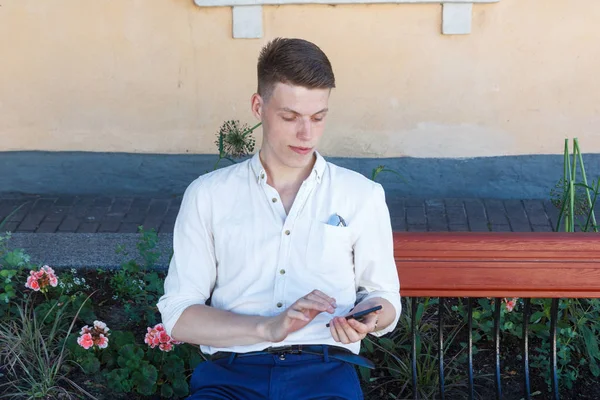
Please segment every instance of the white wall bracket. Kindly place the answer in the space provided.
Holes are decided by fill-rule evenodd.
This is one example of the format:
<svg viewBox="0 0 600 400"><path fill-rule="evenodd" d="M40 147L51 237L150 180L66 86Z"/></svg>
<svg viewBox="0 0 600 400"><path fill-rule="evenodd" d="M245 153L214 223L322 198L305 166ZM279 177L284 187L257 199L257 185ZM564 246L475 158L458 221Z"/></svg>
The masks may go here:
<svg viewBox="0 0 600 400"><path fill-rule="evenodd" d="M233 38L262 38L263 34L263 22L262 5L245 5L243 6L236 6L232 7L233 29Z"/></svg>
<svg viewBox="0 0 600 400"><path fill-rule="evenodd" d="M203 7L222 7L227 6L232 7L233 33L233 38L261 38L263 34L263 26L262 5L314 4L325 4L329 5L340 4L398 4L407 3L411 4L424 3L435 3L443 5L442 33L446 35L467 34L471 33L472 7L473 3L495 3L501 0L194 0L197 5Z"/></svg>

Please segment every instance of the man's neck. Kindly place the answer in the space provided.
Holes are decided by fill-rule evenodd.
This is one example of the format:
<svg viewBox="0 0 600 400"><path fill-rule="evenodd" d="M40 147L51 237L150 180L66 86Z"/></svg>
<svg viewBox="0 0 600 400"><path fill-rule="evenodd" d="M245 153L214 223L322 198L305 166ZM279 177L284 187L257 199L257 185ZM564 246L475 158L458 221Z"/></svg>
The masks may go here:
<svg viewBox="0 0 600 400"><path fill-rule="evenodd" d="M291 168L282 164L275 157L270 157L262 152L260 152L259 155L261 161L267 173L268 178L267 183L280 192L297 191L301 185L308 177L312 171L313 168L316 161L316 154L313 154L313 161L303 168Z"/></svg>

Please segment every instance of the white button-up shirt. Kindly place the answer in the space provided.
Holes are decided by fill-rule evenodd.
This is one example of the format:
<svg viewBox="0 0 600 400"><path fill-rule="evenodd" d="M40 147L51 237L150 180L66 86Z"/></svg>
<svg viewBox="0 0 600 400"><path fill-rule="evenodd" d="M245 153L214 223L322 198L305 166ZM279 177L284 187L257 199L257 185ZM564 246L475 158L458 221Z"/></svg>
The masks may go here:
<svg viewBox="0 0 600 400"><path fill-rule="evenodd" d="M327 344L345 347L355 353L360 351L360 342L345 345L334 341L326 324L335 316L345 315L355 306L355 302L375 297L385 298L395 307L396 318L390 326L372 334L379 336L394 330L401 313L400 288L394 257L391 223L383 189L380 185L353 171L329 163L318 153L312 172L302 185L287 216L277 190L267 184L267 174L257 153L249 160L200 176L186 188L174 229L174 252L164 286L165 292L157 304L166 330L170 335L176 322L186 308L196 304L205 304L209 298L212 307L246 315L275 316L315 288L336 299L337 307L334 315L324 312L318 315L305 327L289 335L284 341L277 343L268 342L223 348L202 345L201 350L209 355L217 351L245 352L261 350L267 347L294 344ZM326 224L335 213L346 221L346 227Z"/></svg>

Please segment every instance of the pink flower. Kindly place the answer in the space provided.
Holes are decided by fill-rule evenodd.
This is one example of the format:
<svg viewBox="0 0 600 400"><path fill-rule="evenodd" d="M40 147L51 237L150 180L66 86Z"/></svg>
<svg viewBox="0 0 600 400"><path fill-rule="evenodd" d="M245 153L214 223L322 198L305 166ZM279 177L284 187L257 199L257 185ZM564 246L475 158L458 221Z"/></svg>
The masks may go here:
<svg viewBox="0 0 600 400"><path fill-rule="evenodd" d="M109 329L104 322L100 321L94 321L94 326L91 328L87 325L82 328L80 332L80 336L77 340L78 344L82 346L86 350L93 346L97 346L98 348L103 349L107 347L109 341L108 337L109 333L108 334Z"/></svg>
<svg viewBox="0 0 600 400"><path fill-rule="evenodd" d="M94 345L94 342L91 334L90 333L86 333L77 339L77 343L86 350L90 348Z"/></svg>
<svg viewBox="0 0 600 400"><path fill-rule="evenodd" d="M108 339L104 334L100 334L98 339L96 343L99 348L103 349L107 347L108 345Z"/></svg>
<svg viewBox="0 0 600 400"><path fill-rule="evenodd" d="M167 352L171 351L173 347L172 343L168 342L169 343L162 343L159 345L159 349L162 351Z"/></svg>
<svg viewBox="0 0 600 400"><path fill-rule="evenodd" d="M99 321L95 320L97 321L94 321L94 328L105 333L106 333L110 330L107 327L106 323Z"/></svg>
<svg viewBox="0 0 600 400"><path fill-rule="evenodd" d="M40 287L37 279L34 275L32 270L31 273L31 274L28 278L25 286L30 289L34 290L35 291L39 291L40 289Z"/></svg>
<svg viewBox="0 0 600 400"><path fill-rule="evenodd" d="M505 304L507 312L512 312L514 308L516 305L517 300L516 298L510 299L512 300L505 299L506 305Z"/></svg>
<svg viewBox="0 0 600 400"><path fill-rule="evenodd" d="M155 348L157 345L161 351L168 352L173 349L173 345L183 343L174 340L167 334L163 325L159 323L152 328L148 327L147 332L145 336L144 342L150 346L148 347Z"/></svg>
<svg viewBox="0 0 600 400"><path fill-rule="evenodd" d="M44 271L48 278L50 286L55 287L57 286L58 282L58 280L53 269L46 265L42 267L40 272Z"/></svg>
<svg viewBox="0 0 600 400"><path fill-rule="evenodd" d="M49 286L56 287L58 284L58 280L53 269L45 264L39 271L33 271L32 269L25 285L26 287L35 291L42 291L43 293L47 292Z"/></svg>

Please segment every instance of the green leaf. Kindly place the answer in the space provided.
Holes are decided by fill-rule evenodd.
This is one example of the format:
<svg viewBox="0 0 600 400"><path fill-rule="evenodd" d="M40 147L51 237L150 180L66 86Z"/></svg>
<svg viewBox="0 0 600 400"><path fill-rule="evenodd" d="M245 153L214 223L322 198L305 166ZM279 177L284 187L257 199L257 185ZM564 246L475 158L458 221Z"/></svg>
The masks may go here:
<svg viewBox="0 0 600 400"><path fill-rule="evenodd" d="M514 328L514 323L510 321L506 321L504 324L504 330L510 330Z"/></svg>
<svg viewBox="0 0 600 400"><path fill-rule="evenodd" d="M146 362L145 362L140 369L141 374L144 379L149 381L156 382L158 375L157 369L152 365Z"/></svg>
<svg viewBox="0 0 600 400"><path fill-rule="evenodd" d="M0 270L0 277L5 278L10 278L14 277L17 272L16 270L15 270L4 269Z"/></svg>
<svg viewBox="0 0 600 400"><path fill-rule="evenodd" d="M591 362L590 363L590 371L593 375L596 378L600 376L600 369L598 365L595 361Z"/></svg>
<svg viewBox="0 0 600 400"><path fill-rule="evenodd" d="M583 334L586 347L590 358L600 359L600 352L597 340L597 335L587 326L584 325L580 327Z"/></svg>
<svg viewBox="0 0 600 400"><path fill-rule="evenodd" d="M418 323L421 321L424 310L424 305L423 303L419 303L417 307L416 316L416 321L414 322Z"/></svg>
<svg viewBox="0 0 600 400"><path fill-rule="evenodd" d="M105 374L106 380L109 388L119 392L129 393L132 389L133 386L131 381L129 378L129 372L127 369L119 368L111 371Z"/></svg>
<svg viewBox="0 0 600 400"><path fill-rule="evenodd" d="M533 324L529 326L531 332L535 334L536 333L541 333L547 331L548 327L544 324ZM547 337L549 335L544 335L544 337Z"/></svg>
<svg viewBox="0 0 600 400"><path fill-rule="evenodd" d="M5 263L9 266L16 267L23 267L30 261L30 257L21 249L16 249L12 251L5 254L4 259Z"/></svg>
<svg viewBox="0 0 600 400"><path fill-rule="evenodd" d="M128 331L127 332L119 331L111 331L110 342L115 345L116 348L121 348L129 344L135 344L135 337L132 332Z"/></svg>
<svg viewBox="0 0 600 400"><path fill-rule="evenodd" d="M590 372L596 377L600 376L600 368L597 363L595 359L600 359L600 352L598 346L597 337L592 330L587 325L582 325L581 328L583 335L587 352L589 356L589 364Z"/></svg>
<svg viewBox="0 0 600 400"><path fill-rule="evenodd" d="M369 339L363 341L363 344L367 353L373 353L374 348L372 343Z"/></svg>
<svg viewBox="0 0 600 400"><path fill-rule="evenodd" d="M162 368L162 372L166 375L169 380L173 380L180 376L183 376L185 373L185 369L183 361L177 357L178 358L171 358L165 362Z"/></svg>
<svg viewBox="0 0 600 400"><path fill-rule="evenodd" d="M189 369L194 370L201 362L205 362L201 355L197 352L192 352L190 356L189 357L188 363Z"/></svg>
<svg viewBox="0 0 600 400"><path fill-rule="evenodd" d="M158 372L154 366L144 362L139 370L135 371L132 375L133 382L135 383L137 392L144 395L149 395L153 394L156 390L156 383L158 376Z"/></svg>
<svg viewBox="0 0 600 400"><path fill-rule="evenodd" d="M99 371L100 367L100 362L94 355L90 355L84 359L80 362L80 364L85 374L93 374Z"/></svg>
<svg viewBox="0 0 600 400"><path fill-rule="evenodd" d="M368 368L361 366L359 366L359 372L361 377L364 382L369 382L369 381L371 377L371 370Z"/></svg>
<svg viewBox="0 0 600 400"><path fill-rule="evenodd" d="M393 351L395 347L395 343L391 339L387 338L379 338L379 342L383 348L389 351Z"/></svg>
<svg viewBox="0 0 600 400"><path fill-rule="evenodd" d="M137 346L132 344L128 344L119 350L118 365L124 368L128 368L132 370L139 368L144 355L143 351Z"/></svg>
<svg viewBox="0 0 600 400"><path fill-rule="evenodd" d="M172 381L172 387L174 392L176 396L180 397L184 397L188 395L189 393L189 386L186 380L184 379L178 379Z"/></svg>
<svg viewBox="0 0 600 400"><path fill-rule="evenodd" d="M173 396L174 392L171 386L167 383L166 383L161 386L161 397L170 398Z"/></svg>
<svg viewBox="0 0 600 400"><path fill-rule="evenodd" d="M535 311L529 318L529 322L535 324L536 324L542 320L546 315L547 314L543 311Z"/></svg>

